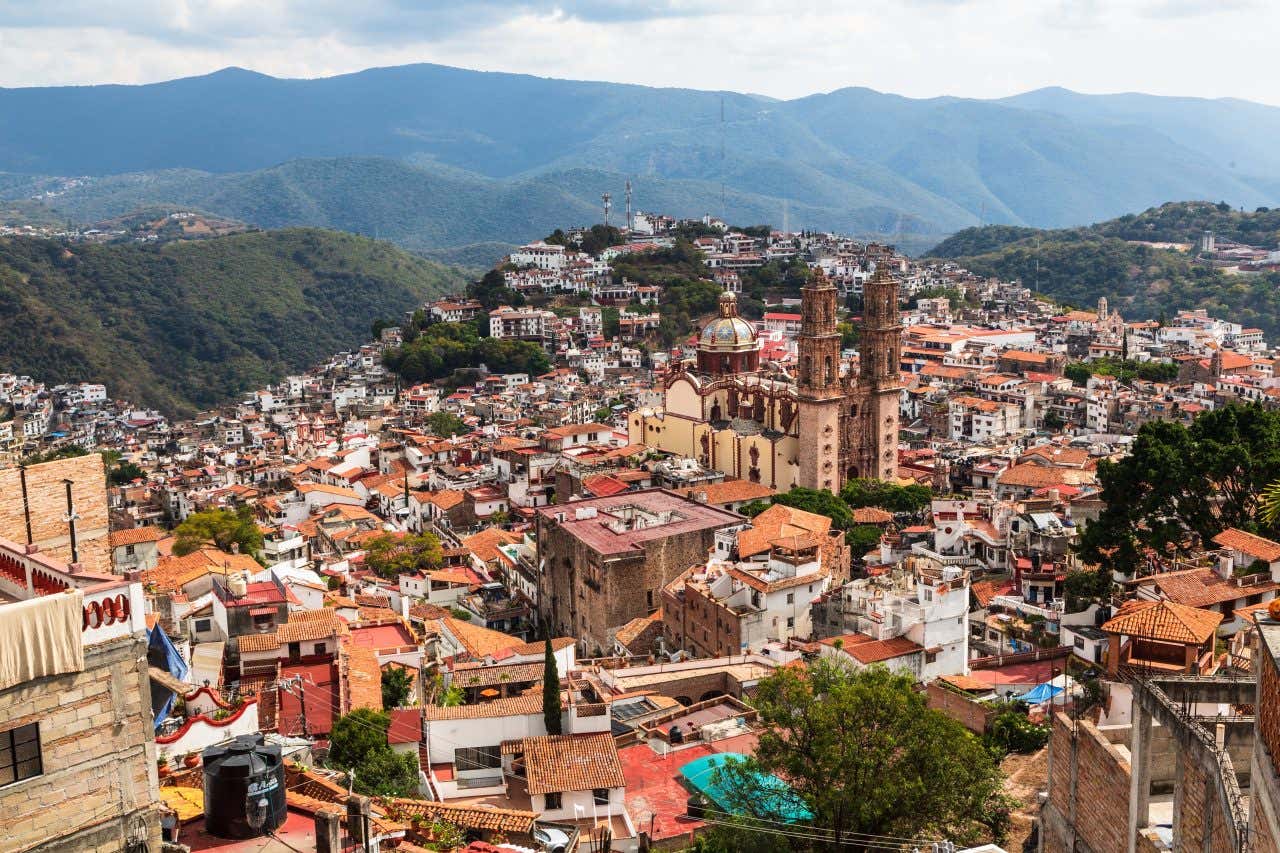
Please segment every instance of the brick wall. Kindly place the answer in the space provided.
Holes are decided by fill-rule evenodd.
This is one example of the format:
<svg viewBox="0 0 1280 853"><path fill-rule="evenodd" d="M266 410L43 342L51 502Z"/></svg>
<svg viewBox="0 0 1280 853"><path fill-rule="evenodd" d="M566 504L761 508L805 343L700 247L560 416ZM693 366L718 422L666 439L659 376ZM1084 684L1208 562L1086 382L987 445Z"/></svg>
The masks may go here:
<svg viewBox="0 0 1280 853"><path fill-rule="evenodd" d="M1073 743L1071 720L1062 714L1057 714L1054 719L1050 745L1052 769L1050 776L1049 802L1052 814L1047 814L1044 824L1044 848L1047 853L1065 853L1074 849L1073 837L1094 853L1126 853L1130 778L1130 764L1125 758L1091 722L1081 720L1077 724Z"/></svg>
<svg viewBox="0 0 1280 853"><path fill-rule="evenodd" d="M932 681L927 687L927 701L930 708L940 711L960 723L968 729L979 735L986 733L996 712L985 704L943 687Z"/></svg>
<svg viewBox="0 0 1280 853"><path fill-rule="evenodd" d="M104 464L100 454L92 453L85 456L32 465L25 470L33 543L62 560L70 561L68 524L63 519L66 513L65 479L73 480L73 499L77 515L77 539L80 561L87 570L111 572L111 562L108 544L108 514ZM13 467L0 470L0 536L22 544L27 542L20 469Z"/></svg>
<svg viewBox="0 0 1280 853"><path fill-rule="evenodd" d="M0 694L0 729L39 721L43 775L0 788L0 847L7 851L121 851L126 833L140 819L146 824L153 850L159 847L158 813L152 808L159 798L154 765L155 748L148 729L152 726L144 641L129 639L86 650L84 672L24 683Z"/></svg>
<svg viewBox="0 0 1280 853"><path fill-rule="evenodd" d="M1175 790L1174 810L1176 815L1175 848L1196 850L1208 850L1214 853L1234 853L1228 828L1231 820L1230 814L1223 809L1217 792L1218 782L1216 775L1196 761L1190 750L1180 750L1178 756L1178 784ZM1209 840L1209 847L1204 847L1206 836Z"/></svg>

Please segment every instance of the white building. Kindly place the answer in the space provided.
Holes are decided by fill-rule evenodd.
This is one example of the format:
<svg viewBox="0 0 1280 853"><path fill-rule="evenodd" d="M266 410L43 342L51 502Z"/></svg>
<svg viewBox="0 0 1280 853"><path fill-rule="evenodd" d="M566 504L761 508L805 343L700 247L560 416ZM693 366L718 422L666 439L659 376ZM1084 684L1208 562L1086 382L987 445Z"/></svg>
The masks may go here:
<svg viewBox="0 0 1280 853"><path fill-rule="evenodd" d="M847 633L822 641L822 653L847 658L859 667L880 663L909 674L924 684L942 675L968 674L968 628L965 620L969 607L969 572L961 566L947 565L928 557L912 555L886 575L851 581L832 594L825 606L838 608Z"/></svg>

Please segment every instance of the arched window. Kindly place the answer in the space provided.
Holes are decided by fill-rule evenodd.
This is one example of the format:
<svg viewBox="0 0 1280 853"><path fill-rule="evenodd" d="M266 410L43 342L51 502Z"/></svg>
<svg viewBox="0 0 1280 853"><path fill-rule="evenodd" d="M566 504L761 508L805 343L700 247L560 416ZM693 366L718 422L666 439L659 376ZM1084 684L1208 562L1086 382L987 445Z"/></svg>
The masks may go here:
<svg viewBox="0 0 1280 853"><path fill-rule="evenodd" d="M831 356L825 356L824 383L826 385L833 383L833 362Z"/></svg>
<svg viewBox="0 0 1280 853"><path fill-rule="evenodd" d="M806 384L810 382L812 375L812 357L807 355L804 357L803 370L801 376L801 382Z"/></svg>

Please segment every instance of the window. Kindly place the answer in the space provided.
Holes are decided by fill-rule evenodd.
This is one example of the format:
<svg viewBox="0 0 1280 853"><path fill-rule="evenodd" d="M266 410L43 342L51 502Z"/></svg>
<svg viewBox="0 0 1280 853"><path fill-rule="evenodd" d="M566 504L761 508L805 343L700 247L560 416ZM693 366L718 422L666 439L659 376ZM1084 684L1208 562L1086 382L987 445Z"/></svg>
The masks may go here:
<svg viewBox="0 0 1280 853"><path fill-rule="evenodd" d="M135 556L135 545L125 545L125 554L128 556Z"/></svg>
<svg viewBox="0 0 1280 853"><path fill-rule="evenodd" d="M211 629L211 619L197 619L194 623L194 629L196 633L208 633Z"/></svg>
<svg viewBox="0 0 1280 853"><path fill-rule="evenodd" d="M593 802L597 805L609 805L610 791L606 788L597 788L593 790Z"/></svg>
<svg viewBox="0 0 1280 853"><path fill-rule="evenodd" d="M795 626L795 617L787 617L787 628L792 630Z"/></svg>
<svg viewBox="0 0 1280 853"><path fill-rule="evenodd" d="M925 661L928 665L936 662L937 656L937 652L930 652L926 651L925 656Z"/></svg>
<svg viewBox="0 0 1280 853"><path fill-rule="evenodd" d="M327 651L327 645L324 643L316 643L314 649L314 654L319 655L325 654Z"/></svg>
<svg viewBox="0 0 1280 853"><path fill-rule="evenodd" d="M560 792L549 792L544 795L544 810L550 811L555 810L559 810L562 806Z"/></svg>
<svg viewBox="0 0 1280 853"><path fill-rule="evenodd" d="M0 732L0 786L42 775L42 764L38 722Z"/></svg>
<svg viewBox="0 0 1280 853"><path fill-rule="evenodd" d="M455 751L454 760L455 766L458 771L501 768L501 759L500 746L492 746L459 748Z"/></svg>
<svg viewBox="0 0 1280 853"><path fill-rule="evenodd" d="M788 593L786 597L786 604L794 604L794 593Z"/></svg>

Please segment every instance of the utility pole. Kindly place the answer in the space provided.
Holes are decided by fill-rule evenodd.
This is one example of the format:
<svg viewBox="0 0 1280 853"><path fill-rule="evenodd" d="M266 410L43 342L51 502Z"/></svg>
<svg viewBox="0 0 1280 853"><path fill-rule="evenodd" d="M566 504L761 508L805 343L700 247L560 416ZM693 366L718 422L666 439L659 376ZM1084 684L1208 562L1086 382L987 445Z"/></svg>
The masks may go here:
<svg viewBox="0 0 1280 853"><path fill-rule="evenodd" d="M74 481L70 479L64 479L67 510L63 520L68 523L71 558L72 563L79 563L76 533L76 521L79 516L75 511L73 501L72 488Z"/></svg>
<svg viewBox="0 0 1280 853"><path fill-rule="evenodd" d="M632 188L631 180L628 178L625 183L625 215L627 232L630 232L633 228Z"/></svg>
<svg viewBox="0 0 1280 853"><path fill-rule="evenodd" d="M303 737L309 737L309 732L306 714L305 699L305 685L301 673L290 677L279 680L278 687L298 697L301 711L300 719ZM295 695L291 688L297 686L298 691Z"/></svg>

